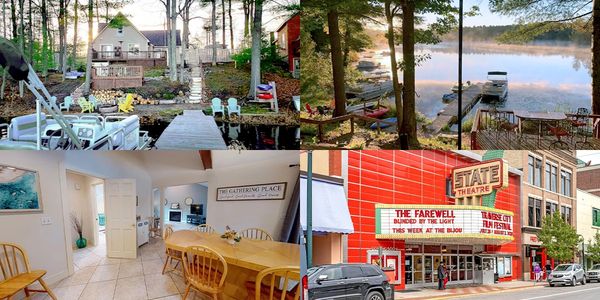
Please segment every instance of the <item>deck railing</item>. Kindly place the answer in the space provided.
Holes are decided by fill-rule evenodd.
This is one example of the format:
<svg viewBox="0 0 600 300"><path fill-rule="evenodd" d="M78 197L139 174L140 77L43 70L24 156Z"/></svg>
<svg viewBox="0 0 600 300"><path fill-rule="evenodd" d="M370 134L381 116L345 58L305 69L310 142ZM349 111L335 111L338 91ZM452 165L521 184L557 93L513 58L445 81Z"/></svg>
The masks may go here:
<svg viewBox="0 0 600 300"><path fill-rule="evenodd" d="M139 66L131 66L109 65L111 66L99 67L94 67L92 70L92 88L98 90L131 87L137 87L142 86L143 78L143 67Z"/></svg>
<svg viewBox="0 0 600 300"><path fill-rule="evenodd" d="M201 62L208 63L212 62L212 58L213 48L203 48L201 49L190 49L186 50L186 61L187 61L193 64L197 64ZM216 57L217 55L216 62L218 63L227 62L231 62L232 60L231 56L232 54L230 49L217 48Z"/></svg>
<svg viewBox="0 0 600 300"><path fill-rule="evenodd" d="M471 145L471 149L476 149L480 150L481 148L478 142L478 132L485 130L498 130L494 127L496 124L498 115L499 115L506 120L514 124L518 124L519 119L514 114L514 110L498 110L482 109L480 108L476 113L473 122L472 128L470 133ZM573 119L577 117L588 117L590 120L593 132L592 133L592 138L600 139L600 115L595 114L585 115L580 115L573 113L565 113L568 119ZM537 134L537 131L532 133Z"/></svg>
<svg viewBox="0 0 600 300"><path fill-rule="evenodd" d="M166 59L167 55L167 52L163 50L155 50L151 51L93 51L92 56L92 60L129 60L158 59Z"/></svg>

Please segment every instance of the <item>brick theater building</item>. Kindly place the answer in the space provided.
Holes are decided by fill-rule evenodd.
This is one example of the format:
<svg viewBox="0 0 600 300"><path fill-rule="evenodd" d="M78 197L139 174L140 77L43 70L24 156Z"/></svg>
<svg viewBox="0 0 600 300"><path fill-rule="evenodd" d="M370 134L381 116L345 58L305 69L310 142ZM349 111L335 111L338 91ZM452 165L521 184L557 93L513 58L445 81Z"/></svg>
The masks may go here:
<svg viewBox="0 0 600 300"><path fill-rule="evenodd" d="M522 172L511 167L502 157L503 151L490 151L482 155L463 151L401 151L368 150L364 151L348 151L343 161L348 207L354 231L344 237L344 260L350 263L374 263L386 267L398 289L437 284L437 268L442 260L449 267L449 285L460 283L488 283L514 280L522 278L521 197Z"/></svg>

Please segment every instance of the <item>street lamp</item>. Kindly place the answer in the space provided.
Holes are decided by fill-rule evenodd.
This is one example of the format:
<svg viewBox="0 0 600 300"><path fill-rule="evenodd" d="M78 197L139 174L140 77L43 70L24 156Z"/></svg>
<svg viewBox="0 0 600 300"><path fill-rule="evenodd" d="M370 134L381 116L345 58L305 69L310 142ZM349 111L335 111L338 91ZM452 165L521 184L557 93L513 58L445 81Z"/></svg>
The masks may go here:
<svg viewBox="0 0 600 300"><path fill-rule="evenodd" d="M581 243L581 249L582 253L581 258L582 263L581 263L585 271L587 268L586 269L585 251L585 241L584 237L580 234L577 235L580 237Z"/></svg>

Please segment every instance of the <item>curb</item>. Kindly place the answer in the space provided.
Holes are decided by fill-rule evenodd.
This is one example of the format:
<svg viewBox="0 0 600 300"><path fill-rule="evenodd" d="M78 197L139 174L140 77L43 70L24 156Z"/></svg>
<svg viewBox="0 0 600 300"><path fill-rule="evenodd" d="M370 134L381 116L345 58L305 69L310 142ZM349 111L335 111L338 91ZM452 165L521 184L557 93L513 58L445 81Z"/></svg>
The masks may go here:
<svg viewBox="0 0 600 300"><path fill-rule="evenodd" d="M503 289L477 293L461 294L452 295L430 296L419 297L411 298L398 298L401 300L431 300L436 299L434 300L454 299L478 295L489 294L496 294L505 292L510 291L515 291L528 289L535 288L540 288L546 285L538 285L536 286L530 286L510 288Z"/></svg>

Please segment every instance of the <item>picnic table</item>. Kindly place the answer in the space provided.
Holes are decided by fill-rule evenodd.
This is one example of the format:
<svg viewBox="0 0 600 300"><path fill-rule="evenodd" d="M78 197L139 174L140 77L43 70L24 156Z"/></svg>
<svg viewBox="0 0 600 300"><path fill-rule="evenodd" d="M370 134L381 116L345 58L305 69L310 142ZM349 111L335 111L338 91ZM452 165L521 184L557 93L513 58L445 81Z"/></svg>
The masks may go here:
<svg viewBox="0 0 600 300"><path fill-rule="evenodd" d="M522 110L515 110L514 114L519 120L519 131L522 136L522 130L521 125L523 121L537 121L539 125L538 140L538 147L541 143L542 131L542 123L547 122L554 122L564 120L568 119L567 118L566 114L561 112L534 112Z"/></svg>

